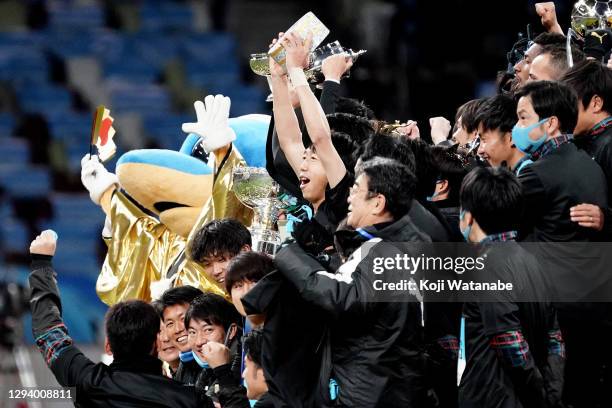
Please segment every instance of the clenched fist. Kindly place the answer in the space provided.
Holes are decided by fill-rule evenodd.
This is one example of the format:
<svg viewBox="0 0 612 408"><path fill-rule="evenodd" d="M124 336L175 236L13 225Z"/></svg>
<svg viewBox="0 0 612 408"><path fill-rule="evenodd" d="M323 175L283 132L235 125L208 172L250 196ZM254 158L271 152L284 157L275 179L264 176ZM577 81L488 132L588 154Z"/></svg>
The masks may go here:
<svg viewBox="0 0 612 408"><path fill-rule="evenodd" d="M30 246L30 253L33 254L53 256L56 250L56 244L58 237L54 230L45 230L33 240Z"/></svg>

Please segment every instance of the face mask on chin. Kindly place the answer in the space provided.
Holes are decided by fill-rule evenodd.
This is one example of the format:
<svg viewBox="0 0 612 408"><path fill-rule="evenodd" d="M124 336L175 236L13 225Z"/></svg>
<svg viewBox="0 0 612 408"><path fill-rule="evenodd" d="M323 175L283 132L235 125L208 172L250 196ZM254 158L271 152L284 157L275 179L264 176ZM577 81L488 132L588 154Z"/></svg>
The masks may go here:
<svg viewBox="0 0 612 408"><path fill-rule="evenodd" d="M525 127L519 127L518 124L513 127L512 134L512 140L515 146L522 152L526 154L530 154L537 150L538 148L542 146L548 137L548 134L545 132L543 136L542 136L536 140L532 140L529 136L529 133L537 127L546 122L550 118L546 118L532 125Z"/></svg>

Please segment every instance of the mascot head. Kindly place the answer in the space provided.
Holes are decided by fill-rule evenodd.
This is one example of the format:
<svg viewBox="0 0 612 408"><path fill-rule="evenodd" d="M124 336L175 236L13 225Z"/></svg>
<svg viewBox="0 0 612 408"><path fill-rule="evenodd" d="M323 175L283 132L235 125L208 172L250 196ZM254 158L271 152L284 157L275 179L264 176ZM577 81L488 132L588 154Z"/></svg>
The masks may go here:
<svg viewBox="0 0 612 408"><path fill-rule="evenodd" d="M143 207L158 216L160 221L173 232L187 238L205 204L211 196L214 179L213 168L200 158L193 157L201 138L194 134L189 134L181 147L180 151L156 149L134 150L122 155L117 163L116 171L120 184L130 197ZM270 116L253 114L229 119L229 125L236 134L236 139L233 143L233 148L238 150L248 165L256 167L265 167L265 149Z"/></svg>

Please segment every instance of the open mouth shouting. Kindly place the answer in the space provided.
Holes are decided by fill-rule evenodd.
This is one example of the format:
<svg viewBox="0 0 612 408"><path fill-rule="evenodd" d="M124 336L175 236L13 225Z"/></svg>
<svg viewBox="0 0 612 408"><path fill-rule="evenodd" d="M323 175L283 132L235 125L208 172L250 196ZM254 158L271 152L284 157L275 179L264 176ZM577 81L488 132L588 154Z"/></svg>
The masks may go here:
<svg viewBox="0 0 612 408"><path fill-rule="evenodd" d="M304 189L308 184L310 181L310 179L309 178L302 175L301 174L299 178L300 184L300 189Z"/></svg>

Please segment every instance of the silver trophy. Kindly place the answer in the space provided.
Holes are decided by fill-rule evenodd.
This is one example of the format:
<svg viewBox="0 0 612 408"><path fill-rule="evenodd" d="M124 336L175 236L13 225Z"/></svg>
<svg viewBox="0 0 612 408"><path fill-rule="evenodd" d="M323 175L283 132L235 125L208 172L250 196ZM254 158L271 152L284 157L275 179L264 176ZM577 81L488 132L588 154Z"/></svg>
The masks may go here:
<svg viewBox="0 0 612 408"><path fill-rule="evenodd" d="M269 175L265 168L251 167L239 167L233 169L232 178L232 190L238 199L246 206L250 207L254 212L254 218L250 230L252 238L252 246L254 251L263 252L273 256L281 246L281 237L279 233L276 229L276 222L278 221L279 209L283 206L278 197L279 186Z"/></svg>
<svg viewBox="0 0 612 408"><path fill-rule="evenodd" d="M342 47L338 41L334 41L315 49L309 56L309 65L304 71L309 82L320 86L324 80L322 72L322 64L325 59L330 56L344 53L347 58L352 58L354 63L359 56L367 52L366 50L355 51ZM256 74L262 76L270 76L269 63L269 57L268 53L257 53L250 56L249 64L252 71ZM343 77L350 76L348 70Z"/></svg>
<svg viewBox="0 0 612 408"><path fill-rule="evenodd" d="M610 0L603 1L595 0L578 0L573 7L571 15L571 24L566 37L567 60L569 67L573 67L573 58L571 50L572 39L576 39L579 43L582 43L588 30L612 28L612 9Z"/></svg>

